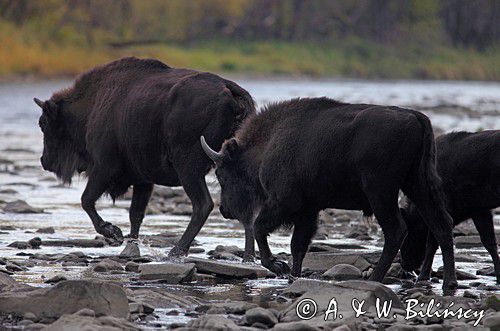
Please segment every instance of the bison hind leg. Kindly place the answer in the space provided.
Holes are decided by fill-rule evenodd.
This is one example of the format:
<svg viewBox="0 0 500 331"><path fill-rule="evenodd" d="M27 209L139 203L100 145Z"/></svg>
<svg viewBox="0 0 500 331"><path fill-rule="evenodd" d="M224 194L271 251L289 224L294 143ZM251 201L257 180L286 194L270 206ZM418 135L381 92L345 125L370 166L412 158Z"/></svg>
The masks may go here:
<svg viewBox="0 0 500 331"><path fill-rule="evenodd" d="M291 243L291 250L293 259L292 270L291 272L293 277L301 277L302 263L307 252L312 239L317 230L318 212L308 211L297 213L293 218L295 223Z"/></svg>
<svg viewBox="0 0 500 331"><path fill-rule="evenodd" d="M398 187L391 188L383 184L390 183L390 181L381 182L376 180L375 182L365 182L364 189L366 195L369 201L376 218L383 232L385 240L381 257L372 274L369 280L382 281L394 259L407 233L406 225L400 213L398 202Z"/></svg>

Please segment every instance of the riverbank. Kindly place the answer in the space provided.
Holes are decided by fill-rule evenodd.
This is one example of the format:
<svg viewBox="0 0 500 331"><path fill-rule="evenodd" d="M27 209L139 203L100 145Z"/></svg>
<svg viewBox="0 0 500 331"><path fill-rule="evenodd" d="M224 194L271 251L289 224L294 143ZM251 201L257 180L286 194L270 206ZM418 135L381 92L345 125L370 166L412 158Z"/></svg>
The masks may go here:
<svg viewBox="0 0 500 331"><path fill-rule="evenodd" d="M274 75L339 78L388 79L422 79L500 81L500 49L496 48L481 52L470 49L458 48L431 43L427 45L420 42L409 42L402 45L385 45L357 38L321 43L310 42L254 41L207 40L189 44L167 43L158 43L147 45L107 45L102 42L91 47L81 42L60 41L43 38L39 39L30 31L14 28L7 24L1 24L0 35L0 80L17 80L24 77L37 78L51 78L72 77L91 67L125 56L154 57L174 67L186 67L226 74Z"/></svg>

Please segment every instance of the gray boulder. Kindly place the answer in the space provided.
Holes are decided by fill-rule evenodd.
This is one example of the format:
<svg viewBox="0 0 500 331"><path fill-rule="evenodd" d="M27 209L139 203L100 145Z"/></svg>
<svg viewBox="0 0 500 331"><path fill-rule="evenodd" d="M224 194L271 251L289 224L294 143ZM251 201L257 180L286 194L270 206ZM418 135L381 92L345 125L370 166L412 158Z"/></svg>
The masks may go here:
<svg viewBox="0 0 500 331"><path fill-rule="evenodd" d="M104 316L96 318L91 316L83 316L79 314L70 314L72 315L65 314L56 321L45 328L44 331L68 331L72 330L99 331L122 331L120 330L129 331L141 330L140 328L123 318L119 318L110 316Z"/></svg>
<svg viewBox="0 0 500 331"><path fill-rule="evenodd" d="M29 291L9 291L0 293L0 312L5 314L14 313L23 314L29 312L34 313L38 318L55 319L65 314L71 314L84 308L88 308L93 310L97 316L108 315L124 318L128 318L129 310L128 300L123 288L113 283L105 282L94 280L69 280L57 283L54 287L46 288L33 289Z"/></svg>
<svg viewBox="0 0 500 331"><path fill-rule="evenodd" d="M93 271L98 272L120 271L123 271L123 268L121 264L113 260L109 259L104 259L92 267Z"/></svg>
<svg viewBox="0 0 500 331"><path fill-rule="evenodd" d="M225 331L236 331L240 329L233 321L222 315L211 314L209 315L205 315L200 317L195 320L188 322L187 326L196 330L202 330Z"/></svg>
<svg viewBox="0 0 500 331"><path fill-rule="evenodd" d="M245 313L245 317L247 325L252 325L256 323L260 323L265 325L268 327L272 327L279 322L276 316L269 310L260 307L256 307L249 310Z"/></svg>
<svg viewBox="0 0 500 331"><path fill-rule="evenodd" d="M268 277L273 275L270 271L262 267L257 265L253 265L237 263L230 263L219 261L205 259L199 258L188 258L184 261L196 264L198 272L211 274L215 274L222 277L237 278L261 278Z"/></svg>
<svg viewBox="0 0 500 331"><path fill-rule="evenodd" d="M140 251L140 250L137 243L132 241L129 241L126 245L122 252L118 255L121 257L126 258L136 258L141 256Z"/></svg>
<svg viewBox="0 0 500 331"><path fill-rule="evenodd" d="M323 273L322 277L326 279L340 280L344 280L361 279L361 271L356 267L352 265L346 264L337 264L328 270L324 273Z"/></svg>
<svg viewBox="0 0 500 331"><path fill-rule="evenodd" d="M26 202L21 200L16 200L5 204L4 208L3 206L3 211L7 213L43 213L43 209L33 207Z"/></svg>
<svg viewBox="0 0 500 331"><path fill-rule="evenodd" d="M191 281L196 270L195 264L191 263L163 263L159 264L153 263L148 264L141 264L139 267L140 279L145 280L156 280L164 282L171 284L178 284L178 283Z"/></svg>
<svg viewBox="0 0 500 331"><path fill-rule="evenodd" d="M290 322L300 320L296 312L297 304L303 299L311 299L316 302L318 310L316 316L323 316L334 297L338 308L338 313L343 315L344 323L346 318L353 317L354 312L351 306L353 298L361 301L365 301L363 308L368 311L374 312L377 298L383 303L385 301L392 301L392 308L397 308L404 309L403 305L397 295L389 288L377 282L355 280L333 283L307 279L299 279L286 289L282 294L292 297L301 296L296 299L294 303L284 310L279 322Z"/></svg>
<svg viewBox="0 0 500 331"><path fill-rule="evenodd" d="M357 267L361 272L371 267L371 263L364 257L358 254L350 253L341 253L319 252L314 252L312 253L307 253L303 261L303 267L312 271L325 271L331 268L336 265L341 264L347 264Z"/></svg>

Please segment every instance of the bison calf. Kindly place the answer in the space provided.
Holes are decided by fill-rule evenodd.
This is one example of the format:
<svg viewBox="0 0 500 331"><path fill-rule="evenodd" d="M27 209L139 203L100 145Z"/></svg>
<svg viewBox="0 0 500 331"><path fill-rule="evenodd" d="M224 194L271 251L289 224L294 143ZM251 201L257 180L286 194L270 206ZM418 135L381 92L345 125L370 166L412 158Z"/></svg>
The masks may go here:
<svg viewBox="0 0 500 331"><path fill-rule="evenodd" d="M220 147L224 140L232 136L243 119L254 111L253 100L247 92L236 84L215 75L192 70L171 68L160 61L149 59L125 58L93 69L81 75L70 88L58 92L45 102L34 100L43 110L39 123L44 135L44 148L41 162L44 169L53 172L65 182L70 182L75 172L85 172L89 180L82 196L82 207L90 217L97 232L121 243L123 239L121 230L100 217L95 208L95 202L106 192L114 199L126 192L129 187L134 186L130 211L131 237L137 237L154 184L169 186L183 186L193 205L193 212L191 221L176 247L169 252L171 256L186 254L194 238L201 228L213 207L212 201L204 177L213 164L203 152L199 143L199 135L206 135L212 144Z"/></svg>
<svg viewBox="0 0 500 331"><path fill-rule="evenodd" d="M437 159L437 169L442 181L447 204L447 208L456 226L471 217L479 233L483 245L492 257L497 283L500 283L500 263L491 210L500 206L500 131L486 131L477 133L457 132L436 137ZM433 258L437 249L437 244L433 236L428 234L428 229L423 222L417 206L409 200L407 206L401 210L408 227L408 235L403 244L401 250L402 265L405 270L412 271L422 267L418 279L425 280L430 277Z"/></svg>
<svg viewBox="0 0 500 331"><path fill-rule="evenodd" d="M413 199L425 216L424 220L438 240L443 252L445 274L444 289L453 289L457 286L454 263L452 221L444 207L439 180L435 168L435 147L431 124L428 118L419 112L406 109L363 104L347 104L324 98L290 100L270 105L244 122L236 137L225 142L221 152L214 152L202 138L203 149L217 165L216 174L221 185L221 213L228 218L248 219L249 215L258 214L254 223L254 231L263 266L278 274L289 273L289 267L272 256L266 237L282 224L294 225L291 247L293 257L292 276L300 276L302 262L317 226L317 215L320 210L330 207L344 209L361 210L367 215L374 213L384 233L385 241L382 255L370 279L381 282L406 236L406 228L398 206L398 193L400 189Z"/></svg>

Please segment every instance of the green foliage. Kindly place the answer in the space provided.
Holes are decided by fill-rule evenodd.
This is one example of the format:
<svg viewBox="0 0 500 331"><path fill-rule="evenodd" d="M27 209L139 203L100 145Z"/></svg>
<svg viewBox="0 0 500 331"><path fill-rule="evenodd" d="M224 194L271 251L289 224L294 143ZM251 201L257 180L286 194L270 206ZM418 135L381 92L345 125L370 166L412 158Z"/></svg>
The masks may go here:
<svg viewBox="0 0 500 331"><path fill-rule="evenodd" d="M443 16L444 4L451 10L462 13L471 6L464 0L348 0L342 1L320 0L309 1L287 0L93 0L48 0L44 1L22 0L0 0L0 76L26 75L55 76L76 74L89 67L123 56L156 57L171 65L220 72L243 72L261 74L280 74L368 78L478 79L485 80L500 80L500 47L496 39L483 39L491 44L478 50L471 45L455 42L461 35L451 35ZM490 0L475 1L482 11L488 10L497 16L500 7ZM477 21L463 14L463 28L477 28Z"/></svg>

